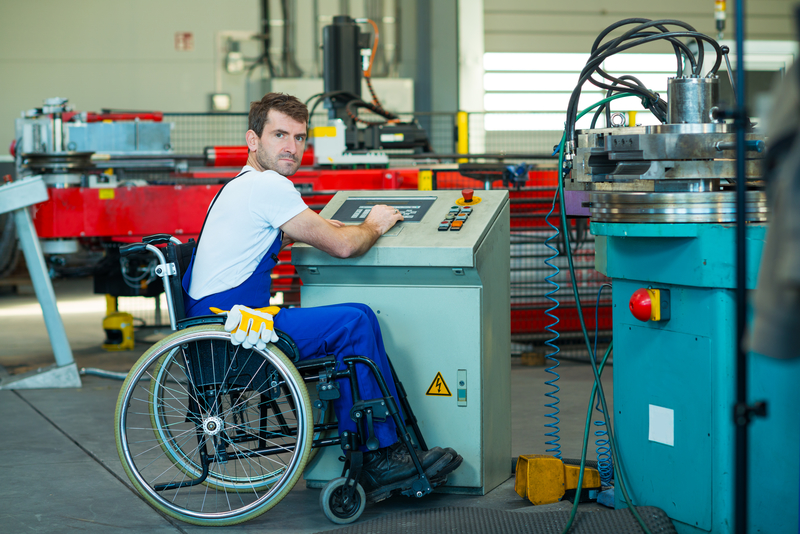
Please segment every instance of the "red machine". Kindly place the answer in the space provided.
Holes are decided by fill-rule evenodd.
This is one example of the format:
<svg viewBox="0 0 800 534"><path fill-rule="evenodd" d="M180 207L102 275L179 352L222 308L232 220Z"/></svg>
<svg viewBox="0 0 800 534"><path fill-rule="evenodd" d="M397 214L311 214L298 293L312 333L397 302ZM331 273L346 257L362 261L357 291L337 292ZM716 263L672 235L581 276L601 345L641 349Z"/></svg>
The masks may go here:
<svg viewBox="0 0 800 534"><path fill-rule="evenodd" d="M74 238L109 240L123 242L139 241L144 235L166 232L186 240L199 234L208 206L224 180L234 176L247 159L247 148L243 146L215 146L205 150L207 166L171 175L177 183L173 185L122 186L111 188L88 188L82 187L50 188L50 201L35 206L33 217L39 237L43 239ZM291 179L311 208L319 212L338 190L386 190L418 188L418 169L315 169L305 165L313 161L313 146L303 156L303 166ZM510 191L512 207L511 233L519 236L548 230L543 218L549 211L556 182L556 171L530 171L526 188ZM525 291L514 299L515 288L531 285L525 282L515 285L512 271L512 306L511 313L512 339L523 342L540 340L545 327L553 321L543 314L550 302ZM281 252L272 288L283 293L285 305L298 305L300 280L290 262L290 251ZM559 291L559 332L581 331L569 286ZM483 188L485 184L452 171L438 171L436 175L437 189ZM578 286L596 286L602 282L593 268L593 246L588 254L575 254L576 262L584 267L576 272ZM611 329L610 308L601 306L599 317L601 330ZM588 327L594 328L594 302L586 301L584 313ZM541 267L541 260L536 258L534 273L541 280L547 275ZM491 183L491 188L503 188L502 179ZM557 210L552 220L557 221Z"/></svg>

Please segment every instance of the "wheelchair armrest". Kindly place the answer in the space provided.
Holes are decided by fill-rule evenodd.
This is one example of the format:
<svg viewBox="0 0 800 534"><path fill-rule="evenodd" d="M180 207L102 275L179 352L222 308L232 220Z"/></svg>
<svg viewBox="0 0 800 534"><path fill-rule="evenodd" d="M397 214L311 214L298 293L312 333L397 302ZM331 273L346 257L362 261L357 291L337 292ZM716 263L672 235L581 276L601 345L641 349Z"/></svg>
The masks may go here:
<svg viewBox="0 0 800 534"><path fill-rule="evenodd" d="M146 244L157 245L165 244L169 242L172 236L168 234L152 234L154 235L145 236L141 241Z"/></svg>
<svg viewBox="0 0 800 534"><path fill-rule="evenodd" d="M177 322L177 330L182 330L194 326L213 324L223 325L226 319L224 316L218 315L206 315L200 316L182 319Z"/></svg>
<svg viewBox="0 0 800 534"><path fill-rule="evenodd" d="M133 243L126 245L119 247L119 253L121 257L124 257L131 254L141 253L146 251L147 243Z"/></svg>
<svg viewBox="0 0 800 534"><path fill-rule="evenodd" d="M273 344L278 348L293 362L297 362L300 356L299 351L295 343L289 335L280 330L276 329L274 330L280 339Z"/></svg>
<svg viewBox="0 0 800 534"><path fill-rule="evenodd" d="M198 316L185 319L178 321L177 326L177 330L182 330L194 326L212 324L224 325L226 318L220 315L206 315L204 316ZM279 349L293 362L299 361L299 351L295 343L289 335L277 329L274 329L280 339L273 344Z"/></svg>
<svg viewBox="0 0 800 534"><path fill-rule="evenodd" d="M294 362L295 368L303 374L306 370L316 371L328 364L336 364L336 355L328 355L328 356L300 361Z"/></svg>

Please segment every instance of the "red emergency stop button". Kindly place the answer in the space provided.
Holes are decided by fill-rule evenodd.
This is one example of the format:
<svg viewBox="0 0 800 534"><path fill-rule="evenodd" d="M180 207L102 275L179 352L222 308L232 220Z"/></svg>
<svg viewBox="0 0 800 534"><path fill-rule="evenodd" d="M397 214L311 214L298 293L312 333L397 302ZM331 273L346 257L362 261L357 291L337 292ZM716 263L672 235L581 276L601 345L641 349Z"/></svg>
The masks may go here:
<svg viewBox="0 0 800 534"><path fill-rule="evenodd" d="M650 293L646 288L640 288L634 292L629 302L629 308L634 317L639 320L645 322L649 321L651 317L652 307L652 301Z"/></svg>
<svg viewBox="0 0 800 534"><path fill-rule="evenodd" d="M473 189L462 189L462 196L465 203L472 203L473 199L474 191Z"/></svg>
<svg viewBox="0 0 800 534"><path fill-rule="evenodd" d="M670 291L666 289L640 288L634 292L629 302L629 308L634 317L639 320L645 322L651 321L658 322L664 322L670 320Z"/></svg>

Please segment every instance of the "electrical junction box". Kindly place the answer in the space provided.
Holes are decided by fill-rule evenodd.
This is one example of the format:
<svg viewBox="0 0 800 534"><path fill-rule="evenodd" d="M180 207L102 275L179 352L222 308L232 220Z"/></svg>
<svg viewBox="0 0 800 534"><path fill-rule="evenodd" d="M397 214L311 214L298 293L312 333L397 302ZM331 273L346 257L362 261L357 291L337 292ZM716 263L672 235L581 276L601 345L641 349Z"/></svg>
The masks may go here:
<svg viewBox="0 0 800 534"><path fill-rule="evenodd" d="M357 301L369 305L378 317L386 350L406 391L427 446L453 447L465 460L450 476L441 491L483 495L510 477L511 439L510 406L510 207L508 191L477 191L473 202L464 207L460 191L345 191L337 193L320 215L350 224L362 222L375 204L386 204L402 211L406 220L393 227L363 256L340 260L305 244L294 244L291 258L303 282L301 296L302 306L318 306ZM303 474L309 486L317 487L341 475L340 447L324 447ZM452 209L459 211L471 212L459 228L442 231L440 226Z"/></svg>

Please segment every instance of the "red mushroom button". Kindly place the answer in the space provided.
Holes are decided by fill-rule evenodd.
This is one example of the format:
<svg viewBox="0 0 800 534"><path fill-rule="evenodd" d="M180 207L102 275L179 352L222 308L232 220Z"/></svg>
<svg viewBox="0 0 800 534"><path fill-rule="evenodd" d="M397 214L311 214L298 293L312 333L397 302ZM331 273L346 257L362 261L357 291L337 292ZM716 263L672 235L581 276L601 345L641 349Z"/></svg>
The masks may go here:
<svg viewBox="0 0 800 534"><path fill-rule="evenodd" d="M631 312L635 318L641 321L646 322L650 320L652 311L652 302L650 294L646 288L640 288L634 292L629 302L629 307Z"/></svg>

